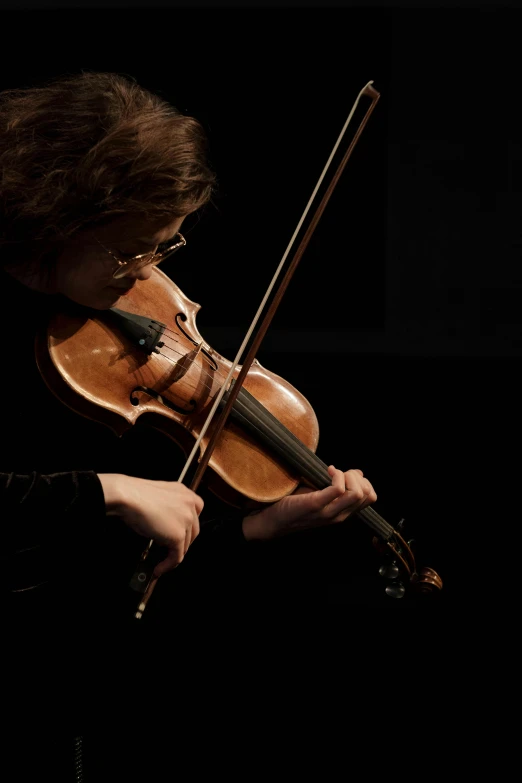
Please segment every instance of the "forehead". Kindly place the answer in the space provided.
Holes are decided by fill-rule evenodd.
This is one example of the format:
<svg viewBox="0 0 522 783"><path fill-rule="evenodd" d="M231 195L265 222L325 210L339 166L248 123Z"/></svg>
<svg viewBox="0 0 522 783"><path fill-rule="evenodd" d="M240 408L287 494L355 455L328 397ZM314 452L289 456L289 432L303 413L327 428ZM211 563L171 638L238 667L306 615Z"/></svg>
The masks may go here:
<svg viewBox="0 0 522 783"><path fill-rule="evenodd" d="M184 218L176 217L153 221L146 218L123 216L114 219L92 231L97 239L105 243L135 242L139 244L154 246L171 238L180 228Z"/></svg>

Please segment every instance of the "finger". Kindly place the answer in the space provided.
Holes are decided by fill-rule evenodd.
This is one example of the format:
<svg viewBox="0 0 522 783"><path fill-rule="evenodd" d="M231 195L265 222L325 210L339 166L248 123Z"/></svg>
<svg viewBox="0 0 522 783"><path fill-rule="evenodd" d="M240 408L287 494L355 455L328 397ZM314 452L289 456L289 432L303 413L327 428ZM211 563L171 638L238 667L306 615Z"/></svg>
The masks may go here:
<svg viewBox="0 0 522 783"><path fill-rule="evenodd" d="M184 555L180 551L178 545L176 548L170 550L166 558L156 565L154 572L154 576L159 577L177 567L182 562Z"/></svg>
<svg viewBox="0 0 522 783"><path fill-rule="evenodd" d="M353 504L352 511L359 509L360 510L372 504L377 500L377 496L371 484L368 482L362 486L363 497L360 500Z"/></svg>
<svg viewBox="0 0 522 783"><path fill-rule="evenodd" d="M196 512L198 516L200 515L204 507L204 501L202 497L194 493L195 503Z"/></svg>
<svg viewBox="0 0 522 783"><path fill-rule="evenodd" d="M193 522L192 528L191 543L193 543L195 539L199 534L200 530L200 524L199 517L196 517Z"/></svg>
<svg viewBox="0 0 522 783"><path fill-rule="evenodd" d="M195 516L195 521L186 529L184 545L184 554L186 554L189 548L195 537L195 526L197 523L198 518Z"/></svg>
<svg viewBox="0 0 522 783"><path fill-rule="evenodd" d="M364 478L362 471L358 469L353 469L348 471L344 474L345 478L346 488L348 490L354 491L357 495L361 490L365 496L373 493L373 488L370 482Z"/></svg>
<svg viewBox="0 0 522 783"><path fill-rule="evenodd" d="M190 526L186 529L185 534L185 536L183 544L183 555L185 555L188 550L189 547L191 542L192 526Z"/></svg>
<svg viewBox="0 0 522 783"><path fill-rule="evenodd" d="M364 488L365 496L364 501L363 499L362 507L366 507L368 505L375 503L377 499L377 495L372 485L369 481L365 480Z"/></svg>
<svg viewBox="0 0 522 783"><path fill-rule="evenodd" d="M354 474L358 474L357 478L358 477L363 477L364 475L363 471L359 469L350 469L344 473L345 478L347 479L351 478Z"/></svg>
<svg viewBox="0 0 522 783"><path fill-rule="evenodd" d="M344 477L342 473L334 468L332 472L329 467L329 472L332 477L332 484L326 488L301 495L302 498L306 498L306 502L311 508L320 509L327 505L340 496L345 493Z"/></svg>
<svg viewBox="0 0 522 783"><path fill-rule="evenodd" d="M341 470L337 469L332 465L328 466L328 471L332 479L332 485L336 486L344 492L345 488L345 474Z"/></svg>
<svg viewBox="0 0 522 783"><path fill-rule="evenodd" d="M186 532L184 553L186 554L187 551L198 535L200 531L200 526L199 517L195 514L192 523L189 527Z"/></svg>
<svg viewBox="0 0 522 783"><path fill-rule="evenodd" d="M371 490L371 485L367 479L362 479L360 470L353 469L342 475L345 482L345 490L342 495L333 499L325 511L331 519L335 516L336 520L340 514L347 516L363 506L367 502L367 498Z"/></svg>

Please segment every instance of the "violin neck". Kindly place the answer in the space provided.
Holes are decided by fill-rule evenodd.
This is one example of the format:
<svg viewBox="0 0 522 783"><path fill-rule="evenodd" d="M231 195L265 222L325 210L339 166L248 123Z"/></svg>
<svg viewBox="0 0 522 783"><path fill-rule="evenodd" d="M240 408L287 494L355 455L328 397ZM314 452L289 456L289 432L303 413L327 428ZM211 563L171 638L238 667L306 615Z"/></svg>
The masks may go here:
<svg viewBox="0 0 522 783"><path fill-rule="evenodd" d="M328 466L243 387L242 387L230 413L232 419L279 455L291 469L297 473L305 483L316 489L322 489L331 485L331 478L328 472ZM356 512L356 516L366 523L378 537L386 541L394 534L394 528L372 508L370 506Z"/></svg>

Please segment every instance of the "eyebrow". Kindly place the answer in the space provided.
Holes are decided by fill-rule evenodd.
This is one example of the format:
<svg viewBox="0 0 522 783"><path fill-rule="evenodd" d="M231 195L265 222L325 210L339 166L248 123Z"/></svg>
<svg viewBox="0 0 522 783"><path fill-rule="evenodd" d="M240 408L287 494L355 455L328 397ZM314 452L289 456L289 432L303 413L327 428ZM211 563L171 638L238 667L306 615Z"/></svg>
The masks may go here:
<svg viewBox="0 0 522 783"><path fill-rule="evenodd" d="M132 240L128 240L128 241L138 245L141 245L149 247L155 247L158 243L153 241L149 239L145 239L137 238Z"/></svg>

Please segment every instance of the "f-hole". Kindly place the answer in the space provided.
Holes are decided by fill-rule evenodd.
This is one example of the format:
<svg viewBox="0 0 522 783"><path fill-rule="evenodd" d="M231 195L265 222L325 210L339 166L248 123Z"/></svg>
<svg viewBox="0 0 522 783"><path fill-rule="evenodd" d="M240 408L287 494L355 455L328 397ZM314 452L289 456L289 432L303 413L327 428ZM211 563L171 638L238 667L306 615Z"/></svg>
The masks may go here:
<svg viewBox="0 0 522 783"><path fill-rule="evenodd" d="M130 397L130 401L133 406L136 406L140 404L140 399L135 395L139 392L142 392L157 400L161 404L181 414L186 415L193 412L196 407L196 402L194 399L190 400L190 409L183 409L164 397L154 390L144 386L137 386L132 391Z"/></svg>

